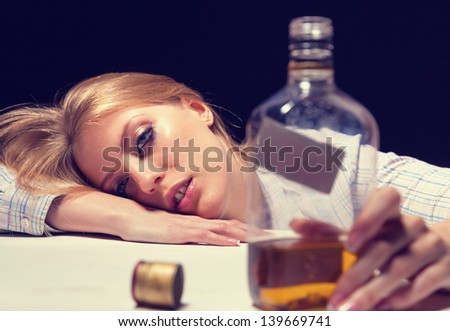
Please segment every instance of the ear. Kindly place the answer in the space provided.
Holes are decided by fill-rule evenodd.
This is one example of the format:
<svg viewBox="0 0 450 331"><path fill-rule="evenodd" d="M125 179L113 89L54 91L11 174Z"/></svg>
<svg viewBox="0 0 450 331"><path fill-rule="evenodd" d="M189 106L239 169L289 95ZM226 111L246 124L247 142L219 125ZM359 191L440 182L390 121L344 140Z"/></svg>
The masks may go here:
<svg viewBox="0 0 450 331"><path fill-rule="evenodd" d="M214 116L212 111L210 107L209 107L203 102L199 100L192 99L190 100L185 101L187 104L190 110L194 111L200 119L202 121L209 127L213 126L214 120Z"/></svg>

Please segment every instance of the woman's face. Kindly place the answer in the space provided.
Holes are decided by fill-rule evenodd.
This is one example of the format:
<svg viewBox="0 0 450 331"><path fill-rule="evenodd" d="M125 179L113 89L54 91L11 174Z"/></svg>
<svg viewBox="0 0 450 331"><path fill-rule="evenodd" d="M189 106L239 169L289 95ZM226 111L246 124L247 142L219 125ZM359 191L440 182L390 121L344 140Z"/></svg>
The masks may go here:
<svg viewBox="0 0 450 331"><path fill-rule="evenodd" d="M90 182L100 190L129 198L146 205L179 213L194 214L207 218L220 218L224 215L227 202L231 195L230 180L237 165L227 167L227 147L210 129L214 119L210 109L198 101L138 107L117 111L101 119L99 123L90 126L86 125L75 145L75 157L77 165Z"/></svg>

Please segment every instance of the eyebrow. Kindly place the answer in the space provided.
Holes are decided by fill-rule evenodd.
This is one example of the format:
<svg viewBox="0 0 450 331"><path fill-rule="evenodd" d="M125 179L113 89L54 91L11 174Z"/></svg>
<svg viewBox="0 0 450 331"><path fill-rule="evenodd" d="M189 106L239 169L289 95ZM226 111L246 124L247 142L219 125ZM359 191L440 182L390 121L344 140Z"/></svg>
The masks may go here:
<svg viewBox="0 0 450 331"><path fill-rule="evenodd" d="M131 123L134 119L143 115L144 114L139 114L134 116L128 120L123 129L122 132L120 144L120 150L123 151L124 151L125 148L124 147L125 136L129 129L129 127ZM103 191L108 192L104 188L105 183L117 172L108 172L99 185L99 188Z"/></svg>

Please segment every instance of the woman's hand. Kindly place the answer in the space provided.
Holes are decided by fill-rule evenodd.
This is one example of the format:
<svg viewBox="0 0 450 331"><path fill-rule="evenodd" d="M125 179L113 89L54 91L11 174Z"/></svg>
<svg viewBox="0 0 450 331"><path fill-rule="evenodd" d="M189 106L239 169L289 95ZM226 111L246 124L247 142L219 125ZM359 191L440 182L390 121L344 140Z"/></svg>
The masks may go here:
<svg viewBox="0 0 450 331"><path fill-rule="evenodd" d="M125 240L130 241L160 243L200 243L218 245L233 246L246 239L246 224L236 220L215 220L205 219L195 216L174 214L159 210L151 210L133 201L101 192L95 191L76 196L68 196L55 199L47 215L46 222L54 228L64 231L100 233L115 235Z"/></svg>
<svg viewBox="0 0 450 331"><path fill-rule="evenodd" d="M329 309L346 310L401 310L409 308L441 289L450 290L450 239L444 235L449 231L438 231L426 226L422 218L400 215L400 195L395 189L385 187L378 190L372 195L356 219L352 228L348 234L347 249L357 253L358 259L352 267L340 277L335 291L329 302ZM297 232L308 233L324 231L340 231L329 225L313 225L303 221L293 221L292 226ZM441 223L441 227L449 228L450 222Z"/></svg>
<svg viewBox="0 0 450 331"><path fill-rule="evenodd" d="M247 227L245 223L235 220L221 220L205 219L197 216L176 214L160 210L150 210L138 205L134 209L133 214L129 214L123 215L124 220L120 237L125 240L132 241L181 244L182 243L200 243L225 246L234 246L246 240L246 231ZM129 217L133 215L132 219Z"/></svg>

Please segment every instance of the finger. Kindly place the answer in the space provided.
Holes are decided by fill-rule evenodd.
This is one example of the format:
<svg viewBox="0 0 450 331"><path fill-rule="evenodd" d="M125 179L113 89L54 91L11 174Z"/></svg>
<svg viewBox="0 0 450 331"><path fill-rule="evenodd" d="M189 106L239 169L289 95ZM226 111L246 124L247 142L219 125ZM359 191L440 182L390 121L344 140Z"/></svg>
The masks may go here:
<svg viewBox="0 0 450 331"><path fill-rule="evenodd" d="M341 276L337 284L335 292L329 302L331 306L339 304L339 301L346 297L360 286L365 283L373 276L374 270L380 270L390 258L411 243L412 240L427 230L426 226L421 219L409 217L405 221L405 226L400 222L396 222L386 223L379 235L368 243L359 254L359 258L349 270Z"/></svg>
<svg viewBox="0 0 450 331"><path fill-rule="evenodd" d="M220 220L206 219L199 217L182 216L184 218L174 221L177 225L185 229L186 233L187 229L192 230L188 233L191 235L206 235L203 233L211 232L230 239L230 243L235 245L242 241L246 241L247 237L247 225L237 220ZM197 236L195 240L188 237L188 242L199 242ZM204 243L214 244L214 242L208 242L210 241ZM195 231L202 231L198 233Z"/></svg>
<svg viewBox="0 0 450 331"><path fill-rule="evenodd" d="M246 231L248 230L248 224L244 222L234 219L230 220L225 220L225 222L227 222L231 224L236 227ZM222 219L221 221L223 221Z"/></svg>
<svg viewBox="0 0 450 331"><path fill-rule="evenodd" d="M375 308L381 310L398 310L407 309L425 299L440 289L446 288L450 288L450 277L448 271L450 268L450 258L447 256L438 263L434 264L427 267L415 277L408 286L386 299L379 305Z"/></svg>
<svg viewBox="0 0 450 331"><path fill-rule="evenodd" d="M230 226L241 229L242 230L247 231L248 227L248 225L244 222L234 219L229 220L215 219L206 219L201 217L195 216L190 216L188 217L192 217L192 221L193 221L196 227L199 226L203 228L210 228L211 224L213 224L219 227L222 226Z"/></svg>
<svg viewBox="0 0 450 331"><path fill-rule="evenodd" d="M369 240L375 236L384 223L390 220L396 219L400 217L399 207L401 198L399 193L395 189L388 187L384 187L379 189L370 197L358 216L356 218L353 226L349 233L347 244L347 249L351 251L355 252Z"/></svg>
<svg viewBox="0 0 450 331"><path fill-rule="evenodd" d="M216 221L218 220L203 220L203 222L194 224L194 228L199 228L203 229L208 230L217 234L233 238L242 241L246 240L247 234L247 228L245 223L243 227L242 222L235 220L223 221L225 220Z"/></svg>
<svg viewBox="0 0 450 331"><path fill-rule="evenodd" d="M237 245L240 241L245 239L246 234L245 227L243 228L239 226L238 221L234 222L204 219L200 217L192 216L176 215L180 217L171 218L169 222L164 222L164 226L154 230L160 232L156 237L158 242L175 243L201 243L230 246Z"/></svg>
<svg viewBox="0 0 450 331"><path fill-rule="evenodd" d="M199 216L193 215L181 214L166 212L165 213L171 217L166 217L166 219L171 221L175 220L181 222L186 225L190 225L194 227L208 228L212 224L230 223L239 228L245 230L249 227L246 223L235 219L228 220L218 219L207 219Z"/></svg>
<svg viewBox="0 0 450 331"><path fill-rule="evenodd" d="M222 235L233 238L243 241L247 239L247 231L244 229L235 225L235 223L230 221L231 222L223 222L211 227L211 231L217 234Z"/></svg>
<svg viewBox="0 0 450 331"><path fill-rule="evenodd" d="M428 298L441 288L442 279L448 278L448 270L449 266L444 267L441 265L433 265L431 268L427 268L425 272L420 274L420 278L416 281L416 280L403 290L385 300L375 308L378 310L405 310Z"/></svg>
<svg viewBox="0 0 450 331"><path fill-rule="evenodd" d="M305 219L295 219L291 221L290 226L292 230L301 235L314 237L319 236L337 236L342 235L346 232L341 229L330 224L315 220Z"/></svg>
<svg viewBox="0 0 450 331"><path fill-rule="evenodd" d="M248 226L247 224L241 221L233 219L231 220L209 219L206 219L198 216L186 215L174 214L178 216L177 220L188 226L192 226L194 228L203 228L208 229L212 226L219 227L225 224L244 230L247 230Z"/></svg>
<svg viewBox="0 0 450 331"><path fill-rule="evenodd" d="M433 233L429 232L422 236L400 254L391 259L387 265L383 267L380 275L374 278L353 292L349 298L337 305L337 310L365 310L372 309L384 299L392 295L405 284L405 280L410 278L416 274L422 269L433 262L439 260L444 251L440 246L440 239Z"/></svg>
<svg viewBox="0 0 450 331"><path fill-rule="evenodd" d="M221 246L235 246L239 244L240 240L235 238L231 238L223 235L217 234L211 231L200 229L193 229L189 235L190 240L188 241L204 244L209 244Z"/></svg>

